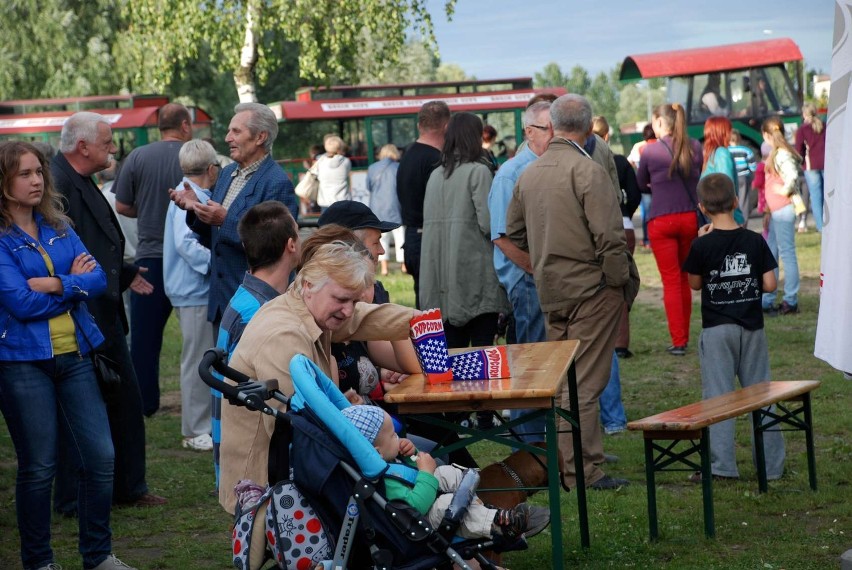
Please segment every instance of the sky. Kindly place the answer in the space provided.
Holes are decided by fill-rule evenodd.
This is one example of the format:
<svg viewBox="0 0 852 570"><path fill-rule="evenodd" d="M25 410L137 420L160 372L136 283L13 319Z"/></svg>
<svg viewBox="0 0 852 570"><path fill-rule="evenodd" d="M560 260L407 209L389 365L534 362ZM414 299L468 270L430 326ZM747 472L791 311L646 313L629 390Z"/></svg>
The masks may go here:
<svg viewBox="0 0 852 570"><path fill-rule="evenodd" d="M792 38L803 53L806 67L830 73L834 12L834 0L585 0L457 0L455 13L451 22L447 22L442 0L427 0L432 14L442 63L456 63L469 75L484 79L532 76L550 62L556 62L565 73L578 63L593 74L610 69L629 55L786 37Z"/></svg>

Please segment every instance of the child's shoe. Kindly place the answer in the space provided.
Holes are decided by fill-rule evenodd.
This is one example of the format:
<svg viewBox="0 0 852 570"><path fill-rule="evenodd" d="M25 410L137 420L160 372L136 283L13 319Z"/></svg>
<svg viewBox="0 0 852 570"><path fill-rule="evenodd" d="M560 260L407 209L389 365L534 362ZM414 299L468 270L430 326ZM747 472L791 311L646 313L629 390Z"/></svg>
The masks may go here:
<svg viewBox="0 0 852 570"><path fill-rule="evenodd" d="M548 508L544 507L532 506L526 503L521 503L512 509L498 509L495 515L493 526L495 533L508 538L516 538L523 535L527 538L534 536L546 528L550 522L550 512Z"/></svg>

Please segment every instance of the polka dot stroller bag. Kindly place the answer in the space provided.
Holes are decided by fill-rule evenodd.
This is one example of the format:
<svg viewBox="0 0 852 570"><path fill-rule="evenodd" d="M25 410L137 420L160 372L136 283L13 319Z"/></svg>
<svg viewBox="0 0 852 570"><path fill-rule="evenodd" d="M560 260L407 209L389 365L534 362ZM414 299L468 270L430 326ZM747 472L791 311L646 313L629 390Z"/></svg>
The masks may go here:
<svg viewBox="0 0 852 570"><path fill-rule="evenodd" d="M243 510L238 507L233 533L233 560L235 568L245 570L260 568L270 557L278 568L289 570L311 570L323 561L331 557L332 549L324 528L315 511L292 481L284 480L267 489L254 504ZM259 531L263 536L256 536Z"/></svg>

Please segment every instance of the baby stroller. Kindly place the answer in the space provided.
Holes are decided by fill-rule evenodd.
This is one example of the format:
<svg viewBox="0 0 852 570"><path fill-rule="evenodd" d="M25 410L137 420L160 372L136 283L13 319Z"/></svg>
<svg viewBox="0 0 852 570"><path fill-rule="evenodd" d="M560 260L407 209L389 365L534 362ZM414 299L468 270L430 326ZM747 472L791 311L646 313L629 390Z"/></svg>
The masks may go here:
<svg viewBox="0 0 852 570"><path fill-rule="evenodd" d="M465 569L469 568L464 560L475 558L483 568L496 568L480 552L526 549L523 538L508 544L497 544L494 539L463 540L454 537L478 484L478 472L469 470L437 530L414 509L400 501L386 501L382 477L397 466L386 463L368 441L339 411L350 405L332 381L309 359L299 354L291 360L290 369L295 393L289 400L277 390L277 381L255 381L226 366L222 349L210 349L198 367L202 377L209 386L221 391L229 402L276 417L276 426L270 446L269 481L276 481L246 514L238 511L235 529L235 567L246 568L246 560L237 561L237 541L241 533L251 529L260 503L268 502L266 532L267 548L278 569L312 570L321 564L327 569L361 568L412 570L449 567L454 563ZM302 520L318 520L323 530L296 545L296 556L291 555L294 545L292 508L303 507ZM273 398L290 406L285 414L265 403ZM239 384L234 386L224 382L211 373L210 367Z"/></svg>

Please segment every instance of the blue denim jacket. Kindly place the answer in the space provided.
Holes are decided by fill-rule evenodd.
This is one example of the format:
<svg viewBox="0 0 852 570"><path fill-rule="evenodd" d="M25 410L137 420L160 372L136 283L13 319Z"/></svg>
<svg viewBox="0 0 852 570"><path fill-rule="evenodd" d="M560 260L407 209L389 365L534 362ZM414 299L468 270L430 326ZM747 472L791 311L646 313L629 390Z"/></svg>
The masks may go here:
<svg viewBox="0 0 852 570"><path fill-rule="evenodd" d="M103 343L104 338L82 301L101 295L106 289L106 276L99 264L87 274L70 275L71 265L76 256L87 251L75 232L67 226L58 232L44 221L41 215L35 214L39 232L39 242L52 260L55 276L61 280L64 292L60 295L35 292L29 287L27 280L34 277L49 277L48 269L35 241L16 226L0 234L0 361L24 361L49 359L54 357L49 328L49 319L69 311L74 321L78 345L82 355Z"/></svg>

